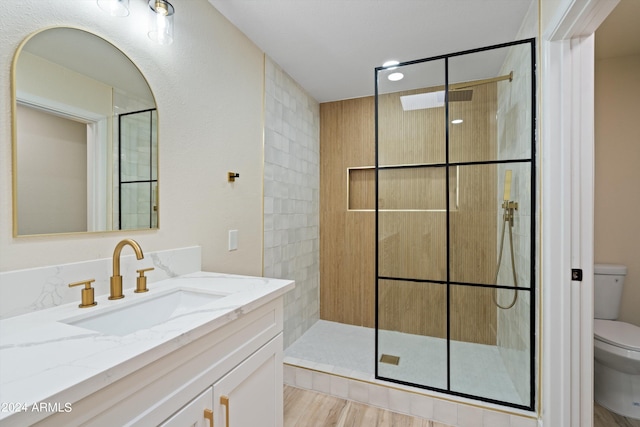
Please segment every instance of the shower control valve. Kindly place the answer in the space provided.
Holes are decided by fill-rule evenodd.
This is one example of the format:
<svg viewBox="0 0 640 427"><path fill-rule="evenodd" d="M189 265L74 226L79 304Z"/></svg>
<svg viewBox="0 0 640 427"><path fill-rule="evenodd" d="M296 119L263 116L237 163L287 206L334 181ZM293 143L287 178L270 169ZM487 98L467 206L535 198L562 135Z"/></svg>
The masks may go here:
<svg viewBox="0 0 640 427"><path fill-rule="evenodd" d="M513 201L505 200L502 205L503 209L516 210L518 210L518 202Z"/></svg>
<svg viewBox="0 0 640 427"><path fill-rule="evenodd" d="M510 226L513 226L514 213L515 212L513 211L518 209L518 203L514 201L505 200L502 205L502 207L504 210L503 216L504 220L510 223Z"/></svg>

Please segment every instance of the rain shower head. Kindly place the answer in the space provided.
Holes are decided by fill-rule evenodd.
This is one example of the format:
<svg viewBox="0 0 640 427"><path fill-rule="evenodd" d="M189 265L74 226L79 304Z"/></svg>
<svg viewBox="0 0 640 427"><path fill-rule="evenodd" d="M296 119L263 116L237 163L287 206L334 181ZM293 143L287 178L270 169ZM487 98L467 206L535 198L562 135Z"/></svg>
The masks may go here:
<svg viewBox="0 0 640 427"><path fill-rule="evenodd" d="M402 105L403 111L407 111L443 107L445 104L445 90L436 90L429 92L400 96L400 100ZM473 87L486 84L508 80L513 81L513 71L507 75L486 79L449 84L448 102L471 101L473 96Z"/></svg>

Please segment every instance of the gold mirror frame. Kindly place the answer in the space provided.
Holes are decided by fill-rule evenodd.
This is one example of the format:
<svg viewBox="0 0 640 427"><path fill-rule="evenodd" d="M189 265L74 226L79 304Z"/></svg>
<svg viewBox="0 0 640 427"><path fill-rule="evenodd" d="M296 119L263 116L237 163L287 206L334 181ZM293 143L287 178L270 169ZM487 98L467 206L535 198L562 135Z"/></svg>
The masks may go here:
<svg viewBox="0 0 640 427"><path fill-rule="evenodd" d="M71 27L49 27L28 36L16 50L11 68L13 237L154 229L159 228L158 177L158 136L157 103L147 80L132 60L112 43L89 31ZM86 181L86 196L82 196L82 143L69 143L66 137L57 140L50 131L37 135L38 126L24 126L25 120L40 120L38 116L75 127L75 135L86 133L84 151L87 157L85 172ZM125 148L126 133L145 134L149 147L131 146L127 152ZM57 187L53 183L58 172L74 169L78 177L70 186L62 179ZM73 146L73 155L66 155L66 146ZM135 175L147 168L143 179ZM137 205L145 205L142 214ZM134 128L133 122L145 123ZM25 110L35 117L28 119ZM68 191L73 187L80 191ZM131 160L141 158L140 162Z"/></svg>

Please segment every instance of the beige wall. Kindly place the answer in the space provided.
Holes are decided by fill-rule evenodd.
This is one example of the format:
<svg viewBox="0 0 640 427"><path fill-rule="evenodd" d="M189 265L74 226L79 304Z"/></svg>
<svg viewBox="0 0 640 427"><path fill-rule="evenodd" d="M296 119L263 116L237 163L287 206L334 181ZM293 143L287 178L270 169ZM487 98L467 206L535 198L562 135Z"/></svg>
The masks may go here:
<svg viewBox="0 0 640 427"><path fill-rule="evenodd" d="M26 96L28 101L32 97L39 99L43 98L57 105L73 106L83 111L101 115L108 116L112 109L112 87L79 73L73 71L25 51L22 51L17 65L16 86L21 96ZM47 79L41 79L43 75L47 75Z"/></svg>
<svg viewBox="0 0 640 427"><path fill-rule="evenodd" d="M0 62L2 69L0 76L0 271L110 257L117 241L125 237L136 238L146 252L195 245L202 245L203 269L257 275L262 274L262 174L263 170L262 125L264 57L262 52L213 8L206 0L181 1L176 6L174 43L168 47L155 44L146 35L147 4L142 1L130 2L131 14L125 18L114 18L103 13L93 1L44 2L40 0L7 0L0 11ZM36 30L59 25L66 25L88 30L112 42L136 63L148 80L158 104L160 156L160 231L12 238L10 64L21 41ZM239 250L227 252L228 229L239 229ZM242 177L233 184L227 182L226 171L237 171ZM17 286L3 282L0 286Z"/></svg>
<svg viewBox="0 0 640 427"><path fill-rule="evenodd" d="M640 189L640 98L640 54L597 60L595 73L595 261L601 263L615 263L627 265L628 269L623 295L620 320L640 326Z"/></svg>
<svg viewBox="0 0 640 427"><path fill-rule="evenodd" d="M19 169L22 173L18 186L20 196L17 201L20 218L18 234L37 234L45 231L64 232L82 231L87 229L87 126L83 123L59 116L34 108L18 105L19 117L17 124L20 136L18 161Z"/></svg>

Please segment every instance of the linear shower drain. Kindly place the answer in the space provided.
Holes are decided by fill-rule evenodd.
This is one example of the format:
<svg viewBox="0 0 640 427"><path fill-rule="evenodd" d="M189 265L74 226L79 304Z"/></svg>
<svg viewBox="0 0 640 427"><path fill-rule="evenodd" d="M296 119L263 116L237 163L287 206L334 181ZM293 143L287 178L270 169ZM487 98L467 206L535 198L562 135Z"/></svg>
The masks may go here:
<svg viewBox="0 0 640 427"><path fill-rule="evenodd" d="M398 365L400 357L398 356L389 355L385 354L382 354L380 360L381 363L385 363L394 365Z"/></svg>

